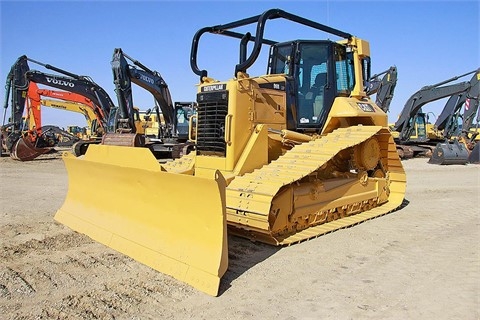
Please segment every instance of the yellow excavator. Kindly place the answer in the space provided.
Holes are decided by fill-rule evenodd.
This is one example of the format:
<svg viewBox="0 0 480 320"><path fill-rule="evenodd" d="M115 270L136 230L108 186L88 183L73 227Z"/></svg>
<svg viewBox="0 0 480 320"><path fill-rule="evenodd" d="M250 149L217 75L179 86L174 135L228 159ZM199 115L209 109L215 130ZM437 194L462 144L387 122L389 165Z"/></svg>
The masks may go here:
<svg viewBox="0 0 480 320"><path fill-rule="evenodd" d="M389 213L402 205L406 186L406 177L387 123L387 116L364 92L364 81L369 78L369 43L344 32L278 9L271 9L259 15L225 24L202 28L193 37L190 60L192 69L200 78L197 94L197 113L190 118L196 149L187 155L161 165L146 148L109 145L91 145L83 157L77 158L66 152L63 158L68 174L69 186L64 204L54 216L57 221L143 263L189 284L211 295L218 295L220 281L228 266L227 232L274 245L289 245ZM236 38L240 43L240 57L231 80L216 81L197 66L197 54L200 38L205 32ZM264 29L267 21L280 18L286 19L341 38L338 42L327 40L295 40L281 43L264 38ZM246 71L256 60L264 44L270 47L267 74L251 77ZM256 23L256 34L241 33L233 29ZM84 187L95 184L97 191L93 193ZM247 57L247 45L253 41L251 52Z"/></svg>
<svg viewBox="0 0 480 320"><path fill-rule="evenodd" d="M397 121L391 128L395 140L397 144L398 151L401 157L410 158L420 154L430 156L438 144L445 141L445 134L444 130L438 130L438 126L428 123L428 114L422 111L423 106L431 102L448 97L462 95L468 96L473 98L478 97L480 68L433 85L425 86L413 94L407 101ZM445 150L445 157L442 161L461 164L467 162L468 154L467 150L459 144L452 144L447 152ZM470 81L464 81L446 85L446 84L471 74L473 75Z"/></svg>
<svg viewBox="0 0 480 320"><path fill-rule="evenodd" d="M68 111L82 114L85 118L88 129L92 128L92 123L96 118L94 110L89 106L82 103L67 101L58 100L52 99L41 99L41 105L46 107ZM90 139L92 135L91 132L87 132L83 133L83 129L78 126L68 126L66 131L77 136L78 138L86 140Z"/></svg>

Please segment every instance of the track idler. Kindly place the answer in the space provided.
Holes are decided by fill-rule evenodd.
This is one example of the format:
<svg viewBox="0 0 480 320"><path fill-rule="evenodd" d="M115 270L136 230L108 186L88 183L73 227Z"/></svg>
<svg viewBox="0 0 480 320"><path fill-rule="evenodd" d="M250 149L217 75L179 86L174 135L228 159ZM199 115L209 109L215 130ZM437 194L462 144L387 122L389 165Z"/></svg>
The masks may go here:
<svg viewBox="0 0 480 320"><path fill-rule="evenodd" d="M456 140L451 142L438 143L434 149L431 157L428 163L433 164L445 165L460 164L462 165L467 164L469 155L467 148Z"/></svg>

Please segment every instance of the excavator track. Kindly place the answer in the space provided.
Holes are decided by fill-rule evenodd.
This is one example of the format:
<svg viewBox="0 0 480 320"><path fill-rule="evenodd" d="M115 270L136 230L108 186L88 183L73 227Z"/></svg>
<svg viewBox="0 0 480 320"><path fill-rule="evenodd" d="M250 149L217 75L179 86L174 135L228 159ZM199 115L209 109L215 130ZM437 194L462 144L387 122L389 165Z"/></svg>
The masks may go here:
<svg viewBox="0 0 480 320"><path fill-rule="evenodd" d="M306 240L386 214L396 209L402 204L406 186L406 177L392 138L388 129L380 126L358 126L338 129L316 140L296 146L277 159L257 170L235 179L227 188L227 219L229 226L229 231L235 234L275 245L288 245ZM305 228L276 234L270 230L271 226L269 220L272 214L272 201L287 188L292 188L304 178L319 170L343 150L359 145L373 137L379 142L380 150L379 166L384 172L384 178L368 178L372 180L383 180L384 185L383 190L387 195L383 195L384 200L380 201L378 196L374 196L369 199L360 201L353 195L347 195L354 199L352 203L331 208L318 214L324 214L324 221L313 221ZM354 206L361 207L361 212L354 212L360 209L351 210ZM346 209L350 210L350 214L340 214ZM346 197L342 193L337 198ZM332 202L339 200L335 198Z"/></svg>

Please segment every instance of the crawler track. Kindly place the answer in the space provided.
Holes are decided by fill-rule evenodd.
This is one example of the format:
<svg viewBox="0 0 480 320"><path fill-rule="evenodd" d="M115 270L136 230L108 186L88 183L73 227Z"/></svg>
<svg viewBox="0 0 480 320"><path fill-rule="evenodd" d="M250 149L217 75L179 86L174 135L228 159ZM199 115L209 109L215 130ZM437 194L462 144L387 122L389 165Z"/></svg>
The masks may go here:
<svg viewBox="0 0 480 320"><path fill-rule="evenodd" d="M227 217L231 232L253 239L279 245L287 245L309 239L389 213L401 205L404 196L406 184L406 177L392 138L388 130L378 126L359 126L338 129L327 135L305 144L297 145L276 160L261 168L236 179L227 187ZM378 140L381 148L380 164L387 173L386 177L389 195L387 203L371 204L379 198L369 199L370 203L360 209L360 213L346 216L333 214L335 210L339 212L340 208L334 208L324 215L331 215L322 221L313 221L308 228L284 234L273 234L270 229L272 202L276 196L290 186L292 188L304 178L318 171L323 171L320 168L342 151L360 144L373 136ZM364 204L350 203L351 206Z"/></svg>

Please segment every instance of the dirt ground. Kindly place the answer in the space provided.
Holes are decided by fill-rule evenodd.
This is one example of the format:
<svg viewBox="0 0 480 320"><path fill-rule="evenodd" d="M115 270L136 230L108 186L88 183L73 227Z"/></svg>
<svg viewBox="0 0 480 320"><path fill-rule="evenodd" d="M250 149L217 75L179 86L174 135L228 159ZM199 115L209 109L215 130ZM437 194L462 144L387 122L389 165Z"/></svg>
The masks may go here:
<svg viewBox="0 0 480 320"><path fill-rule="evenodd" d="M391 214L299 244L281 249L229 236L229 269L222 280L219 297L211 297L91 240L55 222L52 217L64 201L68 177L58 154L42 156L42 160L20 163L4 157L0 159L1 200L0 205L0 319L277 319L282 320L305 319L480 319L480 165L452 166L430 166L425 158L403 161L408 181L405 207Z"/></svg>

